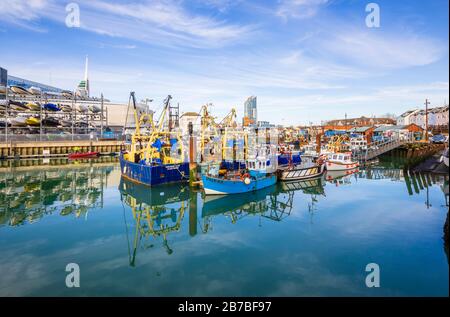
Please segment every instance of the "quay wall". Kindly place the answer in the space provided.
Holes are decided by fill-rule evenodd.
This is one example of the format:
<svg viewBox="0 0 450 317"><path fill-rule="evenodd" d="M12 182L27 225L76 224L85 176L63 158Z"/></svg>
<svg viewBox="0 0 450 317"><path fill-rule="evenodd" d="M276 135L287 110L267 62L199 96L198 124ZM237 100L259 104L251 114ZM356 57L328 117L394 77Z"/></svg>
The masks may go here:
<svg viewBox="0 0 450 317"><path fill-rule="evenodd" d="M74 148L77 148L77 151L82 152L97 151L103 154L112 154L120 152L122 141L114 140L76 140L72 141L54 141L20 142L0 143L0 158L32 158L51 157L66 156L70 153L74 152Z"/></svg>

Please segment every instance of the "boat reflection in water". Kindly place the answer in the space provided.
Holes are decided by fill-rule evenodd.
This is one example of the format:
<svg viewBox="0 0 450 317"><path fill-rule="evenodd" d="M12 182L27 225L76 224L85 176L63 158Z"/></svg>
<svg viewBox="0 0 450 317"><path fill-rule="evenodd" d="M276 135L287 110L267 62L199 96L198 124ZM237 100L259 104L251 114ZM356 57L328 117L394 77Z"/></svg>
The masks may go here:
<svg viewBox="0 0 450 317"><path fill-rule="evenodd" d="M119 187L122 203L130 207L134 222L134 233L131 239L128 230L128 224L126 223L128 244L129 248L129 261L131 266L135 266L137 250L140 247L147 249L153 247L153 244L148 245L146 244L149 237L157 238L162 236L162 244L169 255L174 251L170 247L167 237L169 233L180 230L181 224L186 210L188 206L189 196L190 194L188 185L181 183L177 183L152 187L138 184L122 178ZM124 215L125 221L126 221L126 215Z"/></svg>
<svg viewBox="0 0 450 317"><path fill-rule="evenodd" d="M107 178L114 169L114 165L108 164L104 165L89 163L68 164L63 162L50 160L47 164L39 164L43 161L30 160L31 166L4 166L0 168L0 225L17 226L35 222L46 216L57 214L64 216L73 215L77 217L87 217L88 211L92 209L101 209L103 205L103 192L107 185Z"/></svg>
<svg viewBox="0 0 450 317"><path fill-rule="evenodd" d="M254 192L243 193L230 196L225 195L215 196L205 196L202 211L202 217L204 221L202 228L203 233L208 232L211 226L211 217L219 215L223 215L231 219L231 223L236 223L238 220L248 216L258 216L276 221L280 221L291 214L292 208L292 201L293 195L288 195L288 197L280 197L278 190L277 185L273 185Z"/></svg>
<svg viewBox="0 0 450 317"><path fill-rule="evenodd" d="M326 173L325 177L327 181L336 185L336 186L343 185L347 185L351 183L351 176L353 175L354 178L357 179L357 173L359 172L359 168L355 168L355 169L346 170L326 171Z"/></svg>

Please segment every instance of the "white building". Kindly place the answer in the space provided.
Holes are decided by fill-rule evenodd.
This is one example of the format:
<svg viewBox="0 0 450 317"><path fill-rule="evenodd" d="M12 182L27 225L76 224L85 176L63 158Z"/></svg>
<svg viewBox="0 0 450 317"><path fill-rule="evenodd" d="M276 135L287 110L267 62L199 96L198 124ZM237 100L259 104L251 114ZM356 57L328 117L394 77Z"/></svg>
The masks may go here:
<svg viewBox="0 0 450 317"><path fill-rule="evenodd" d="M200 131L201 125L201 119L199 114L194 112L184 112L180 117L179 121L179 125L183 135L188 135L189 131L189 123L192 122L193 126L193 130L195 134L198 131Z"/></svg>
<svg viewBox="0 0 450 317"><path fill-rule="evenodd" d="M408 111L401 115L397 120L399 125L407 125L412 123L424 128L426 127L426 120L428 123L428 127L441 127L448 126L449 114L449 106L447 105L445 106L432 108L428 109L428 113L427 116L425 110L418 110Z"/></svg>
<svg viewBox="0 0 450 317"><path fill-rule="evenodd" d="M409 110L402 114L397 118L397 125L408 125L412 123L411 120L412 116L413 116L421 110Z"/></svg>

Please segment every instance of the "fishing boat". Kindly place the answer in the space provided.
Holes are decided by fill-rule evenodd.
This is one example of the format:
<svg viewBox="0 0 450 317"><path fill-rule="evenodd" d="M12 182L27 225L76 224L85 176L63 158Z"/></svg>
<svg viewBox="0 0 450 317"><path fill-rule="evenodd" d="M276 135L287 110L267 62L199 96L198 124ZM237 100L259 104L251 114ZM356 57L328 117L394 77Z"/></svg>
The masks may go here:
<svg viewBox="0 0 450 317"><path fill-rule="evenodd" d="M1 85L0 86L0 94L6 94L7 88L5 86Z"/></svg>
<svg viewBox="0 0 450 317"><path fill-rule="evenodd" d="M316 159L312 156L302 156L301 161L295 164L291 159L288 165L280 168L278 172L280 180L285 181L292 181L301 180L320 177L324 173L325 169L325 158L323 155Z"/></svg>
<svg viewBox="0 0 450 317"><path fill-rule="evenodd" d="M189 180L189 163L184 160L184 154L183 143L181 139L181 132L170 130L168 123L170 114L168 115L170 105L171 95L166 98L164 107L157 123L154 123L151 115L146 113L140 114L137 108L134 92L130 93L130 100L134 110L135 130L131 139L131 143L125 145L127 150L120 153L120 164L122 177L138 183L151 186L169 183L186 182Z"/></svg>
<svg viewBox="0 0 450 317"><path fill-rule="evenodd" d="M220 177L217 169L210 169L207 174L202 175L202 180L204 192L207 195L221 195L236 194L255 191L264 188L274 185L277 180L276 172L277 170L277 157L275 147L269 145L257 147L255 156L249 158L246 163L246 169L242 171L227 173Z"/></svg>
<svg viewBox="0 0 450 317"><path fill-rule="evenodd" d="M35 111L39 111L41 109L41 105L38 103L34 103L30 102L32 103L27 103L25 106L30 110Z"/></svg>
<svg viewBox="0 0 450 317"><path fill-rule="evenodd" d="M100 154L100 152L97 152L91 151L89 152L80 152L70 153L68 156L69 159L78 159L93 158L98 157Z"/></svg>
<svg viewBox="0 0 450 317"><path fill-rule="evenodd" d="M57 119L50 117L48 118L46 118L42 120L42 124L43 126L52 127L57 127L59 125L59 121Z"/></svg>
<svg viewBox="0 0 450 317"><path fill-rule="evenodd" d="M42 92L40 88L39 87L35 87L33 86L29 88L28 91L30 93L34 95L40 95Z"/></svg>
<svg viewBox="0 0 450 317"><path fill-rule="evenodd" d="M36 117L32 117L34 116L27 118L26 120L26 124L32 126L40 126L40 119Z"/></svg>
<svg viewBox="0 0 450 317"><path fill-rule="evenodd" d="M28 95L30 94L25 88L15 85L11 86L10 85L10 89L13 91L11 92L22 95Z"/></svg>
<svg viewBox="0 0 450 317"><path fill-rule="evenodd" d="M329 154L328 157L326 164L326 167L328 171L334 171L349 170L354 169L359 167L359 163L356 161L352 160L351 156L351 152L348 152L344 153L337 153Z"/></svg>
<svg viewBox="0 0 450 317"><path fill-rule="evenodd" d="M61 111L61 109L58 105L51 103L47 103L43 105L43 107L45 110L52 111Z"/></svg>

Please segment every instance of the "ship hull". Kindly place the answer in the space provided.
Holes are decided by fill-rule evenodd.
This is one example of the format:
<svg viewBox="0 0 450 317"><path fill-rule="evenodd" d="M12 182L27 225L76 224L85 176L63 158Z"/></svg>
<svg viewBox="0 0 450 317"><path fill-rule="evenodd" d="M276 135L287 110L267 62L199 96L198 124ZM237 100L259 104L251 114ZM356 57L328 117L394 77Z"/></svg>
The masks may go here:
<svg viewBox="0 0 450 317"><path fill-rule="evenodd" d="M351 170L359 167L359 163L357 162L347 162L345 163L341 162L329 161L326 163L326 167L328 171L338 171Z"/></svg>
<svg viewBox="0 0 450 317"><path fill-rule="evenodd" d="M299 166L282 170L280 172L280 180L285 181L289 181L309 179L318 177L322 175L325 169L324 165L316 165L318 164L311 166L307 167L303 167Z"/></svg>
<svg viewBox="0 0 450 317"><path fill-rule="evenodd" d="M202 179L204 191L206 195L222 195L237 194L255 191L261 189L274 185L278 178L274 175L272 175L256 179L252 179L249 184L245 184L242 180L229 180L214 178L203 174Z"/></svg>
<svg viewBox="0 0 450 317"><path fill-rule="evenodd" d="M184 182L189 181L189 163L172 164L153 166L134 163L124 159L121 153L120 158L121 173L124 178L137 183L149 186L153 186L162 184Z"/></svg>

